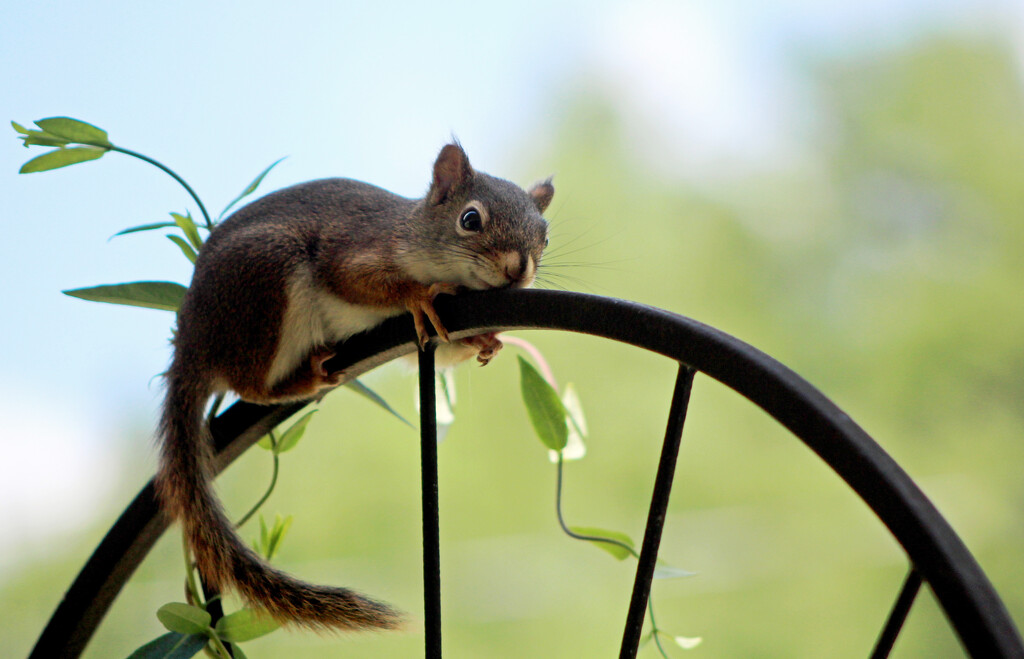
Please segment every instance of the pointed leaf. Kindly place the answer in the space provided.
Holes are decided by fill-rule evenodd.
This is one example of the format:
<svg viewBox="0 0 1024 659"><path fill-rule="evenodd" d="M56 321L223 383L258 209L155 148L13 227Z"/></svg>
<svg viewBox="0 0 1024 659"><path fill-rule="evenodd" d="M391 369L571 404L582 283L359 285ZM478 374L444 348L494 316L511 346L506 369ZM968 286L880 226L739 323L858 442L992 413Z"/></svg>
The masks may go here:
<svg viewBox="0 0 1024 659"><path fill-rule="evenodd" d="M570 527L571 531L579 535L588 536L584 538L595 546L609 553L618 560L623 560L631 556L636 556L635 544L628 534L591 527Z"/></svg>
<svg viewBox="0 0 1024 659"><path fill-rule="evenodd" d="M587 429L580 402L573 384L569 382L565 387L561 399L567 413L566 423L568 432L566 446L561 452L549 451L549 460L553 463L558 463L560 454L565 461L582 459L586 454L586 446L583 439L587 436Z"/></svg>
<svg viewBox="0 0 1024 659"><path fill-rule="evenodd" d="M273 450L275 445L271 438L272 437L268 434L262 437L257 443L258 447L268 450Z"/></svg>
<svg viewBox="0 0 1024 659"><path fill-rule="evenodd" d="M567 412L567 418L570 425L570 433L575 432L582 438L588 437L588 431L581 404L573 383L566 383L561 399Z"/></svg>
<svg viewBox="0 0 1024 659"><path fill-rule="evenodd" d="M224 217L230 209L242 199L255 191L270 171L286 158L282 157L273 163L264 170L235 198L228 204L220 214L218 220Z"/></svg>
<svg viewBox="0 0 1024 659"><path fill-rule="evenodd" d="M454 423L455 419L454 408L456 400L456 386L454 376L454 368L446 368L435 371L435 416L438 442L443 440Z"/></svg>
<svg viewBox="0 0 1024 659"><path fill-rule="evenodd" d="M281 625L264 611L249 608L245 608L222 617L216 624L216 631L221 640L231 643L239 643L255 639L270 633L278 629Z"/></svg>
<svg viewBox="0 0 1024 659"><path fill-rule="evenodd" d="M61 138L54 137L40 131L28 131L30 132L22 138L24 147L33 146L50 146L63 147L69 144L68 140Z"/></svg>
<svg viewBox="0 0 1024 659"><path fill-rule="evenodd" d="M175 227L179 225L174 222L160 222L149 224L136 226L125 229L113 235L112 237L138 232L164 228Z"/></svg>
<svg viewBox="0 0 1024 659"><path fill-rule="evenodd" d="M276 515L274 526L270 533L268 545L266 549L265 554L268 560L272 559L276 554L293 521L293 516L289 515L282 520L281 515Z"/></svg>
<svg viewBox="0 0 1024 659"><path fill-rule="evenodd" d="M276 453L280 454L288 451L294 448L303 435L312 416L317 410L311 410L305 414L289 427L281 437L276 448Z"/></svg>
<svg viewBox="0 0 1024 659"><path fill-rule="evenodd" d="M197 258L197 253L187 241L177 235L169 234L166 236L179 247L181 251L190 262L194 264Z"/></svg>
<svg viewBox="0 0 1024 659"><path fill-rule="evenodd" d="M559 451L565 448L568 435L566 421L567 413L556 391L529 362L519 356L521 393L533 426L540 440L551 450Z"/></svg>
<svg viewBox="0 0 1024 659"><path fill-rule="evenodd" d="M410 427L414 427L410 422L403 417L383 398L359 380L354 380L343 385L349 388L370 400L385 410Z"/></svg>
<svg viewBox="0 0 1024 659"><path fill-rule="evenodd" d="M200 236L196 225L190 214L183 215L176 213L170 213L176 225L181 228L184 233L193 247L198 250L202 247L203 241Z"/></svg>
<svg viewBox="0 0 1024 659"><path fill-rule="evenodd" d="M667 579L688 577L695 576L696 573L671 566L663 563L659 560L656 565L653 576L654 579Z"/></svg>
<svg viewBox="0 0 1024 659"><path fill-rule="evenodd" d="M91 147L75 147L73 148L59 148L28 161L20 168L19 173L33 173L55 169L100 158L106 153L106 149Z"/></svg>
<svg viewBox="0 0 1024 659"><path fill-rule="evenodd" d="M260 513L259 517L260 525L260 533L259 544L261 548L261 553L266 554L266 551L269 545L269 533L264 516Z"/></svg>
<svg viewBox="0 0 1024 659"><path fill-rule="evenodd" d="M183 603L168 603L158 609L156 616L164 626L170 631L186 635L211 635L213 630L210 626L212 618L208 612L196 606Z"/></svg>
<svg viewBox="0 0 1024 659"><path fill-rule="evenodd" d="M34 122L39 128L48 133L76 143L91 144L99 146L110 146L107 132L89 123L67 117L51 117Z"/></svg>
<svg viewBox="0 0 1024 659"><path fill-rule="evenodd" d="M177 311L187 289L183 286L173 282L151 281L145 281L110 285L105 285L88 288L65 290L64 294L81 299L92 301L126 305L172 311Z"/></svg>
<svg viewBox="0 0 1024 659"><path fill-rule="evenodd" d="M19 133L23 135L28 135L30 131L28 129L14 121L11 122L12 127Z"/></svg>
<svg viewBox="0 0 1024 659"><path fill-rule="evenodd" d="M185 635L174 632L170 632L136 649L127 659L190 659L200 652L206 645L209 639L204 635Z"/></svg>

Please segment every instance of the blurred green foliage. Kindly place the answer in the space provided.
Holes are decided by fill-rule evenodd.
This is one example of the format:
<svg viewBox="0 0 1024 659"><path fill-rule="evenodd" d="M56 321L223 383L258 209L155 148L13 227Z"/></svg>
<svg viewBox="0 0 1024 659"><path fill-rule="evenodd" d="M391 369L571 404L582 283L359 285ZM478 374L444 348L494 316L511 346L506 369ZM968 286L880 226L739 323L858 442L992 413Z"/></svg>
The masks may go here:
<svg viewBox="0 0 1024 659"><path fill-rule="evenodd" d="M872 434L932 497L975 554L1019 624L1024 621L1024 594L1019 567L1024 551L1024 217L1024 93L1010 52L998 42L935 38L870 56L808 64L820 110L803 159L777 171L701 186L654 175L625 140L629 125L598 97L582 96L566 109L543 165L558 172L551 273L567 273L562 285L661 306L716 326L759 347L811 380ZM664 559L699 575L654 585L660 625L676 633L705 638L696 655L720 657L859 657L868 654L907 569L902 553L878 521L818 459L757 409L705 377L697 377L662 552ZM615 654L628 603L633 563L615 563L593 547L564 538L554 521L554 470L513 393L518 367L508 354L484 370L460 369L457 420L440 450L442 550L446 652L457 657L589 657ZM278 632L245 648L249 657L414 657L422 654L418 452L415 433L362 398L340 393L326 399L300 450L290 452L267 510L296 516L277 563L305 578L357 587L410 612L407 632L336 637ZM565 511L568 523L614 528L640 538L676 368L659 358L584 336L530 332L561 379L575 382L591 426L588 457L567 465ZM168 535L123 592L86 656L118 658L161 631L154 609L181 594L179 540ZM101 532L98 528L75 547L25 570L0 593L11 655L21 657ZM917 601L895 656L960 657L960 647L929 592ZM250 451L219 482L231 510L244 511L263 491L271 469L266 452ZM414 382L388 367L367 381L411 419ZM570 269L570 261L604 265Z"/></svg>

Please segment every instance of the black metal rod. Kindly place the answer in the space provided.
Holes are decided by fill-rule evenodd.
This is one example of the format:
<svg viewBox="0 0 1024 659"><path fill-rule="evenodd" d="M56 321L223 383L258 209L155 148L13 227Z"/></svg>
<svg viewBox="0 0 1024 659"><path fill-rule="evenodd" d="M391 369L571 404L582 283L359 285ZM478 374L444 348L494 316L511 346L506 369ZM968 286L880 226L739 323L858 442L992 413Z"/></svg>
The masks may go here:
<svg viewBox="0 0 1024 659"><path fill-rule="evenodd" d="M655 483L642 547L638 563L619 659L633 659L637 653L649 597L663 528L667 511L682 434L695 371L684 364L680 364L670 409L664 442Z"/></svg>
<svg viewBox="0 0 1024 659"><path fill-rule="evenodd" d="M888 657L905 622L922 584L922 575L912 566L904 582L902 588L873 651L871 659L884 659Z"/></svg>
<svg viewBox="0 0 1024 659"><path fill-rule="evenodd" d="M419 355L419 377L421 456L423 554L425 640L425 656L429 659L440 659L442 655L441 630L441 599L439 531L438 468L435 391L434 345L430 343L422 349Z"/></svg>

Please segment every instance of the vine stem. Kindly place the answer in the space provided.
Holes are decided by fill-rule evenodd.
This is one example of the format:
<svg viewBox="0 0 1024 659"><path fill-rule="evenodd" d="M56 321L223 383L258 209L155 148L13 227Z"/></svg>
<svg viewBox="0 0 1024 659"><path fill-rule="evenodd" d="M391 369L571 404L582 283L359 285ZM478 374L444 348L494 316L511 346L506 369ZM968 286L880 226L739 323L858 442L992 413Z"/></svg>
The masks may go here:
<svg viewBox="0 0 1024 659"><path fill-rule="evenodd" d="M179 175L174 171L162 163L150 157L138 152L118 146L108 142L101 143L85 142L73 142L75 143L104 149L109 151L113 151L139 159L152 165L163 171L170 176L183 187L196 203L203 216L207 230L212 230L213 224L211 218L204 205L197 194L187 182Z"/></svg>
<svg viewBox="0 0 1024 659"><path fill-rule="evenodd" d="M575 539L593 542L602 542L618 546L630 553L635 558L640 557L633 547L623 542L611 538L581 534L572 531L565 523L562 511L562 497L563 471L564 459L561 451L558 451L556 495L556 512L559 524L564 532L569 536Z"/></svg>
<svg viewBox="0 0 1024 659"><path fill-rule="evenodd" d="M195 578L194 567L191 558L191 552L186 535L182 533L183 552L186 569L186 586L193 603L199 606L205 606L205 601L200 595L199 588Z"/></svg>
<svg viewBox="0 0 1024 659"><path fill-rule="evenodd" d="M111 144L103 145L110 150L134 157L150 164L160 169L169 175L185 189L198 206L203 216L207 229L212 230L213 223L205 207L197 194L185 180L170 168L158 161L141 153Z"/></svg>
<svg viewBox="0 0 1024 659"><path fill-rule="evenodd" d="M236 527L240 527L246 523L262 506L270 496L275 488L279 472L279 457L276 451L277 440L272 430L268 435L271 442L271 448L273 459L273 466L272 477L268 487L264 494L246 514L236 523Z"/></svg>
<svg viewBox="0 0 1024 659"><path fill-rule="evenodd" d="M593 542L602 542L618 546L627 551L635 558L640 558L634 548L623 542L610 538L580 534L573 531L568 527L564 520L562 509L563 475L564 459L561 451L558 451L556 495L556 512L559 524L565 534L575 539ZM655 620L653 601L649 597L647 605L651 627L651 635L659 652L665 659L669 659L668 655L661 642L658 634L662 633Z"/></svg>

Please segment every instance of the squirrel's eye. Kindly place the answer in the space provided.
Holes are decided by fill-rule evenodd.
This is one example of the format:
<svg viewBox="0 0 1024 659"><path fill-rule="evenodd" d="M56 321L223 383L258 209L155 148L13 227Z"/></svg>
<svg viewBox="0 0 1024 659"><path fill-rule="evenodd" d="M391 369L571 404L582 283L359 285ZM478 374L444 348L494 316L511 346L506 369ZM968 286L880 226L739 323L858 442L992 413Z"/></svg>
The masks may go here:
<svg viewBox="0 0 1024 659"><path fill-rule="evenodd" d="M471 208L465 211L460 218L459 224L462 229L469 232L478 232L482 231L483 227L482 219L480 213L476 210Z"/></svg>

